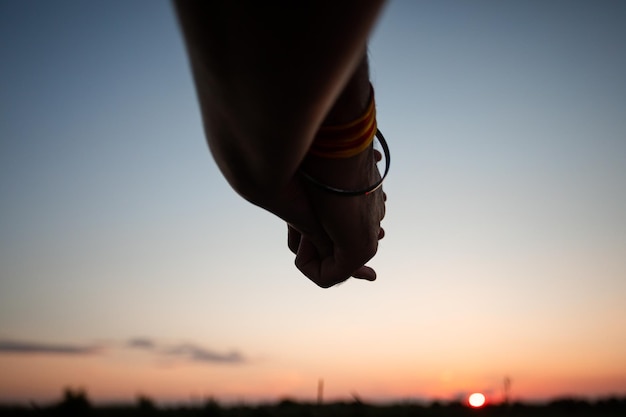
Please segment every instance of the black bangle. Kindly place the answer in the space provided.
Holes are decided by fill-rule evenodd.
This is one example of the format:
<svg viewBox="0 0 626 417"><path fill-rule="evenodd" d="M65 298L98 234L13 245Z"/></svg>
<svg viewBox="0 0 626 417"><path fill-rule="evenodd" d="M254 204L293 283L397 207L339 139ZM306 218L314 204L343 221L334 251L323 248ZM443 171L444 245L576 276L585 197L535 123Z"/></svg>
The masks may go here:
<svg viewBox="0 0 626 417"><path fill-rule="evenodd" d="M371 186L357 190L345 190L330 186L321 182L302 171L299 171L302 176L308 181L326 191L343 196L352 196L367 195L375 191L380 188L389 171L390 165L390 153L388 145L381 131L377 129L376 137L380 143L384 153L386 166L383 174L379 180Z"/></svg>

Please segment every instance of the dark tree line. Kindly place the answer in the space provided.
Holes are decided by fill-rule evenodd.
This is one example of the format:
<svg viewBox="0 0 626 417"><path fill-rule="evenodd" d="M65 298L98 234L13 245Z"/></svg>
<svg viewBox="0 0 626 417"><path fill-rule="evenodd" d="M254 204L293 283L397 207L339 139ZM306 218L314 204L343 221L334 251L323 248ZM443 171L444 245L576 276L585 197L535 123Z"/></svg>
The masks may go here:
<svg viewBox="0 0 626 417"><path fill-rule="evenodd" d="M433 402L429 404L413 403L404 403L380 405L368 404L357 398L352 401L321 404L300 402L288 399L283 399L273 404L253 405L223 406L213 399L206 400L203 404L193 406L159 407L153 400L146 396L138 396L134 404L111 406L94 406L83 389L65 389L61 400L54 404L43 406L35 404L16 406L0 406L0 416L71 416L100 417L149 416L256 417L428 417L559 417L563 416L584 417L626 417L626 396L606 398L594 401L575 398L560 398L544 404L513 403L487 406L480 409L473 409L463 404L456 402L447 403Z"/></svg>

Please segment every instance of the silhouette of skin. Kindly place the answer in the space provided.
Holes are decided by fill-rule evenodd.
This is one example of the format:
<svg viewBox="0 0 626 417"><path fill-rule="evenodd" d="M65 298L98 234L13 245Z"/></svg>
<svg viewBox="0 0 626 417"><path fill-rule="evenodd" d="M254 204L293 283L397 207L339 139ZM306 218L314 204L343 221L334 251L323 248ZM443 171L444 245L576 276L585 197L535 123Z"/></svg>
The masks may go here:
<svg viewBox="0 0 626 417"><path fill-rule="evenodd" d="M207 142L217 165L233 189L250 202L271 212L288 224L288 246L295 255L295 264L302 273L322 288L327 288L352 277L369 280L376 280L376 272L365 264L377 253L378 241L385 234L379 225L385 214L385 196L381 189L366 196L347 197L331 194L308 183L297 173L301 169L323 182L338 188L359 189L375 182L380 176L375 163L381 156L371 148L351 158L331 159L306 155L321 124L334 125L349 122L361 116L370 100L369 74L366 54L367 38L385 1L329 0L286 2L176 0L174 4L182 31L200 105Z"/></svg>

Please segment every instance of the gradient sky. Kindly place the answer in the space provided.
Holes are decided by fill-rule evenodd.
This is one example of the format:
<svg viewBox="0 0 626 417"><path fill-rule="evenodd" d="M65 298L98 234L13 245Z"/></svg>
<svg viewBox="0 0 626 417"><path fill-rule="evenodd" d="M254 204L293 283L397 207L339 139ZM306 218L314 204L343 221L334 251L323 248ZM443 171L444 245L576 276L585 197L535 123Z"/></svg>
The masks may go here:
<svg viewBox="0 0 626 417"><path fill-rule="evenodd" d="M365 400L459 398L472 391L484 391L493 402L501 399L503 378L510 377L512 398L534 400L563 395L597 396L626 393L626 50L626 5L619 1L390 1L377 24L370 43L372 81L376 90L379 125L391 146L392 168L384 187L388 195L386 235L371 265L378 270L377 282L350 281L329 290L319 289L298 272L286 244L286 228L280 220L242 200L226 185L206 146L186 58L171 6L167 1L0 1L0 402L58 399L64 386L85 388L94 401L131 400L140 393L162 401L184 401L212 396L223 401L287 398L315 399L318 379L324 379L326 398L349 398L355 392Z"/></svg>

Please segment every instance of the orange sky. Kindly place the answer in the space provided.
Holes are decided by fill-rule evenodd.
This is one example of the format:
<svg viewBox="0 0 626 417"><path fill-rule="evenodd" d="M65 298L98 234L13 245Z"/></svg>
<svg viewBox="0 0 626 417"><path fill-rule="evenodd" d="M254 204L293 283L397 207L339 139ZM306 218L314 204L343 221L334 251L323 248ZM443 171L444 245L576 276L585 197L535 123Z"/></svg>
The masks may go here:
<svg viewBox="0 0 626 417"><path fill-rule="evenodd" d="M148 359L136 354L118 354L99 357L60 357L7 355L0 358L0 401L7 402L11 400L45 402L59 399L64 387L85 388L93 401L101 403L114 400L131 401L138 395L146 395L159 401L189 401L212 397L225 402L272 400L288 397L305 400L315 400L318 379L323 378L325 383L325 395L327 399L346 399L356 392L362 399L374 401L407 399L452 400L475 391L484 392L492 403L500 401L505 374L496 370L500 367L495 362L482 367L472 362L452 364L447 367L437 362L430 364L423 361L419 364L390 363L367 367L356 361L339 362L334 366L289 366L288 361L268 361L242 365L199 365L170 360ZM512 398L528 401L566 395L576 395L590 398L611 394L622 395L625 384L624 368L589 366L550 366L551 358L545 358L545 365L529 367L522 363L517 366L510 366L508 374L512 380Z"/></svg>

